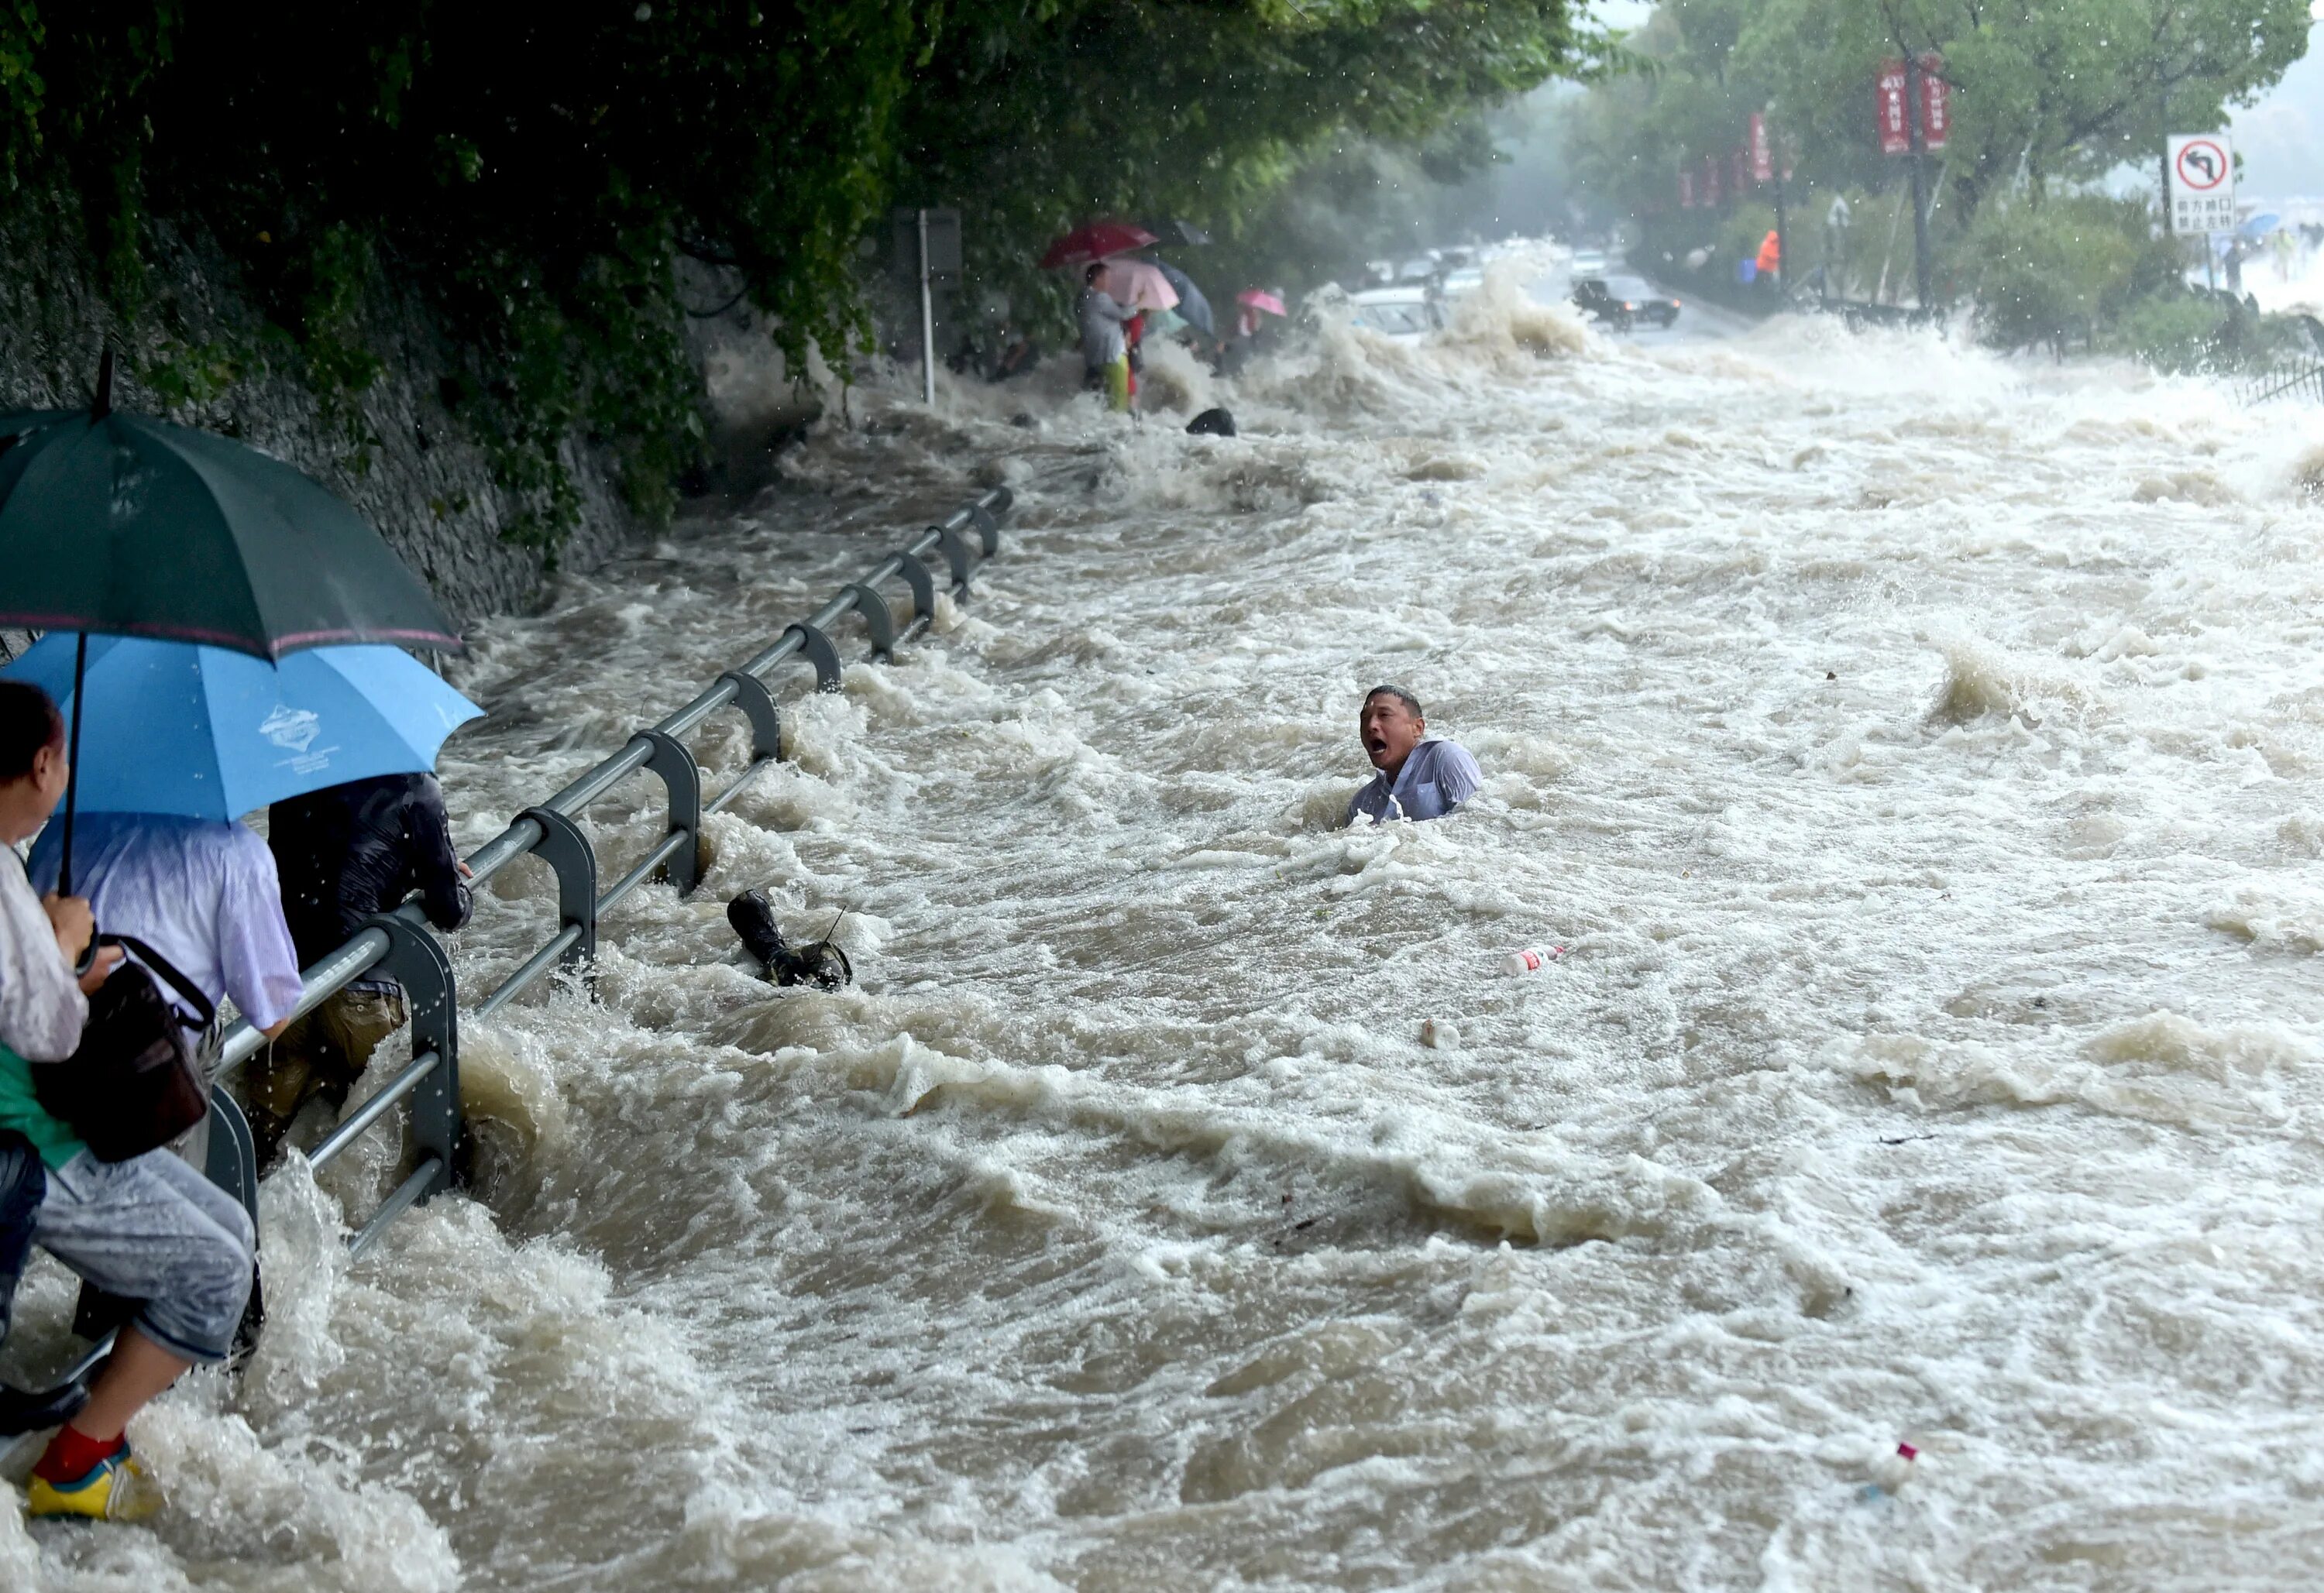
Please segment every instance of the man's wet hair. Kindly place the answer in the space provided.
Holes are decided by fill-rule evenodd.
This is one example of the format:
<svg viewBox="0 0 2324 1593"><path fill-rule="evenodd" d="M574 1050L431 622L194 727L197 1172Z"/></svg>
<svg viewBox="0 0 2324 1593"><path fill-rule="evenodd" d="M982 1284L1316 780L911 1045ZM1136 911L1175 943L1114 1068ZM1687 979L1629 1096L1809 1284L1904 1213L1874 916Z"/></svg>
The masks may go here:
<svg viewBox="0 0 2324 1593"><path fill-rule="evenodd" d="M37 753L63 738L64 725L57 706L45 689L27 682L0 679L0 781L11 781L30 774Z"/></svg>
<svg viewBox="0 0 2324 1593"><path fill-rule="evenodd" d="M1084 278L1085 285L1094 285L1105 270L1104 262L1092 262L1085 270Z"/></svg>
<svg viewBox="0 0 2324 1593"><path fill-rule="evenodd" d="M1368 708L1372 700L1384 695L1397 698L1406 705L1416 718L1425 719L1425 712L1419 700L1412 692L1399 686L1384 684L1376 686L1365 695L1364 704Z"/></svg>

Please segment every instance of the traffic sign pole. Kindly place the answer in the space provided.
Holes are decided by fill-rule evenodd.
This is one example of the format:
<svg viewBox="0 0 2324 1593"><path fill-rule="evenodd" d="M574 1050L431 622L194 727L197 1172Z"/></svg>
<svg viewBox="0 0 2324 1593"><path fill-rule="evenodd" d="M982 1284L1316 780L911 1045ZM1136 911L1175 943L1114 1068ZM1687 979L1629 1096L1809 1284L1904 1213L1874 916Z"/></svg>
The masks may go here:
<svg viewBox="0 0 2324 1593"><path fill-rule="evenodd" d="M1930 308L1932 296L1927 192L1924 167L1925 131L1923 123L1922 69L1918 55L1907 51L1904 58L1907 80L1906 113L1909 119L1910 155L1914 226L1916 294L1922 309Z"/></svg>

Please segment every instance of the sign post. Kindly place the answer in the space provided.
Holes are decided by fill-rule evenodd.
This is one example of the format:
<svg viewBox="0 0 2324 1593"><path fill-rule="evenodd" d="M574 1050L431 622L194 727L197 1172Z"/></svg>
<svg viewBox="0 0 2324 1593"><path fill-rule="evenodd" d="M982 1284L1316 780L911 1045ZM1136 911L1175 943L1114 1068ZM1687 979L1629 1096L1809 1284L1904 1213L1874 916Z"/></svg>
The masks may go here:
<svg viewBox="0 0 2324 1593"><path fill-rule="evenodd" d="M935 402L935 289L957 285L962 269L962 234L959 210L951 207L898 209L892 215L895 244L893 259L899 274L917 284L919 308L924 402Z"/></svg>
<svg viewBox="0 0 2324 1593"><path fill-rule="evenodd" d="M2204 234L2232 229L2236 223L2232 143L2228 133L2168 135L2165 174L2169 184L2168 207L2171 230L2177 234Z"/></svg>

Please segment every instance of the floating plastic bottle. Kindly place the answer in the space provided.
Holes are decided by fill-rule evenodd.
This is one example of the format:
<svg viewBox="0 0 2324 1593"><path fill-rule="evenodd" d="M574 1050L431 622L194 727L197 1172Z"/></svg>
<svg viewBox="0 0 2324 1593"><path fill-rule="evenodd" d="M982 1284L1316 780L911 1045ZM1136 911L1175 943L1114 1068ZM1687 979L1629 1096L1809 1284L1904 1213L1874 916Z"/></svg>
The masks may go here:
<svg viewBox="0 0 2324 1593"><path fill-rule="evenodd" d="M1513 977L1540 971L1567 954L1565 947L1554 946L1539 948L1530 948L1509 953L1501 960L1500 968L1503 974Z"/></svg>
<svg viewBox="0 0 2324 1593"><path fill-rule="evenodd" d="M1873 1467L1873 1480L1863 1485L1859 1491L1860 1496L1868 1503L1874 1503L1898 1494L1914 1478L1918 1453L1917 1448L1908 1442L1899 1442L1893 1455L1882 1457Z"/></svg>

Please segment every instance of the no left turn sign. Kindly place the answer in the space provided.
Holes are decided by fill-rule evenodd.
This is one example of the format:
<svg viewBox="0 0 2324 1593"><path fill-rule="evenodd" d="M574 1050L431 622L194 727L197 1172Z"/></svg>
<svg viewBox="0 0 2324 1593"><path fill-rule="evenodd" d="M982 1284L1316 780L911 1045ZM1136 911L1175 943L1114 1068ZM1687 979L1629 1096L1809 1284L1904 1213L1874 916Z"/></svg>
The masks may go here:
<svg viewBox="0 0 2324 1593"><path fill-rule="evenodd" d="M2226 152L2215 139L2195 138L2187 141L2177 150L2173 164L2180 186L2190 194L2209 193L2227 180L2232 167Z"/></svg>
<svg viewBox="0 0 2324 1593"><path fill-rule="evenodd" d="M2181 235L2231 229L2236 224L2232 144L2227 134L2172 134L2168 139L2166 168L2169 178L2169 206L2172 230Z"/></svg>

